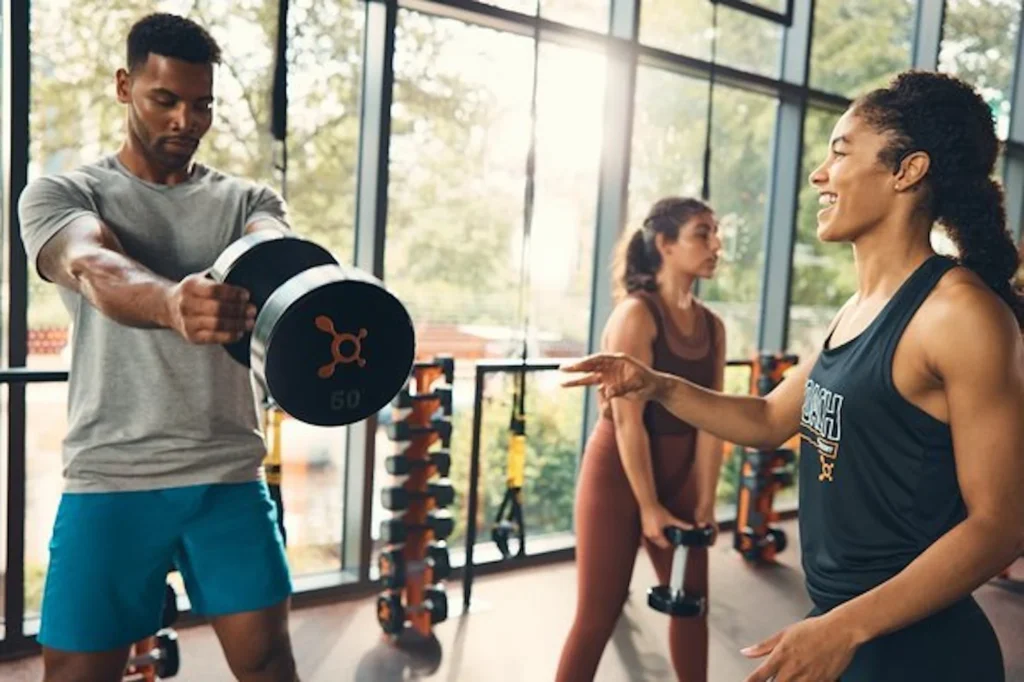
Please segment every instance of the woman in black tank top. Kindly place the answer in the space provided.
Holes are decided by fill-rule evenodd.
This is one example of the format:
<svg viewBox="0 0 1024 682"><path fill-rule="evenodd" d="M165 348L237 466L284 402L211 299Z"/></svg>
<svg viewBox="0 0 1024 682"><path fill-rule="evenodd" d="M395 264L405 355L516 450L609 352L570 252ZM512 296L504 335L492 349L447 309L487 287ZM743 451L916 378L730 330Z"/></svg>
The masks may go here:
<svg viewBox="0 0 1024 682"><path fill-rule="evenodd" d="M826 159L809 177L821 196L817 235L823 241L853 244L859 288L831 325L819 353L805 359L767 398L729 396L649 369L628 356L600 355L565 366L567 371L589 372L566 385L600 384L603 394L657 401L675 416L734 443L771 448L800 433L800 553L813 608L808 618L743 651L756 662L747 682L906 682L1001 681L1006 678L998 639L971 593L1024 553L1024 300L1013 282L1020 260L1007 227L1001 187L991 179L999 147L989 107L974 89L951 75L909 71L855 101L835 126ZM937 220L957 247L956 258L935 254L929 237Z"/></svg>
<svg viewBox="0 0 1024 682"><path fill-rule="evenodd" d="M713 525L717 483L722 461L720 440L675 417L655 402L645 406L630 400L601 401L602 416L588 439L581 461L574 511L576 534L577 602L573 623L562 651L555 682L581 682L592 680L607 642L622 614L639 545L643 545L661 582L669 584L673 550L663 535L666 526ZM722 389L725 339L722 322L692 296L694 280L713 276L721 244L711 207L696 199L669 197L655 203L641 228L623 240L616 275L618 302L607 323L601 341L604 350L632 353L654 369L713 389ZM707 681L708 636L706 617L667 620L671 658L676 677L682 682ZM685 588L689 594L708 596L707 550L688 553Z"/></svg>

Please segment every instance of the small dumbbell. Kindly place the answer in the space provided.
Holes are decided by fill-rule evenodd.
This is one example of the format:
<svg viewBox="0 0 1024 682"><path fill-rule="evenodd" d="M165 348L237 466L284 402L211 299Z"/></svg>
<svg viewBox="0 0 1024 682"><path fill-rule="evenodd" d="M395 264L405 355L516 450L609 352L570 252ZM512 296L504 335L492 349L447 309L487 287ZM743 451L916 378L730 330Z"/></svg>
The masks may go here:
<svg viewBox="0 0 1024 682"><path fill-rule="evenodd" d="M430 426L414 426L403 420L390 423L387 428L388 437L393 441L399 442L410 441L416 438L437 434L444 448L449 448L452 426L450 419L444 418L432 420Z"/></svg>
<svg viewBox="0 0 1024 682"><path fill-rule="evenodd" d="M449 416L452 412L452 388L449 386L440 386L428 392L414 394L410 393L408 384L393 398L391 404L393 408L402 409L412 408L415 403L426 401L439 401L442 413Z"/></svg>
<svg viewBox="0 0 1024 682"><path fill-rule="evenodd" d="M431 573L428 583L436 583L446 579L450 575L451 571L448 549L444 542L431 544L427 548L427 556L424 560L406 561L402 549L395 549L382 551L378 559L380 578L384 585L389 588L402 588L406 583L407 578L421 575L429 569Z"/></svg>
<svg viewBox="0 0 1024 682"><path fill-rule="evenodd" d="M398 511L407 509L411 501L415 500L432 499L436 507L443 508L452 504L455 495L453 486L445 479L441 479L435 482L427 482L425 491L412 491L400 486L386 487L381 490L382 507L391 511Z"/></svg>
<svg viewBox="0 0 1024 682"><path fill-rule="evenodd" d="M180 669L180 654L176 631L169 629L160 629L155 636L144 641L154 643L153 648L147 651L138 652L128 659L125 670L128 675L143 674L148 679L148 675L152 674L161 679L171 678L177 675Z"/></svg>
<svg viewBox="0 0 1024 682"><path fill-rule="evenodd" d="M169 584L165 584L165 590L164 607L162 617L162 628L169 628L177 621L179 614L177 606L177 596L173 587Z"/></svg>
<svg viewBox="0 0 1024 682"><path fill-rule="evenodd" d="M779 468L771 471L771 482L779 488L784 488L792 486L794 482L794 474L791 470Z"/></svg>
<svg viewBox="0 0 1024 682"><path fill-rule="evenodd" d="M410 531L430 530L435 540L443 540L449 537L454 529L455 521L450 511L445 510L437 511L433 510L427 514L426 523L420 524L410 524L399 518L389 519L382 522L380 528L381 540L387 544L400 544L404 543Z"/></svg>
<svg viewBox="0 0 1024 682"><path fill-rule="evenodd" d="M763 536L759 536L750 528L746 528L741 532L737 534L734 546L748 562L770 562L787 547L788 539L784 531L779 528L769 528Z"/></svg>
<svg viewBox="0 0 1024 682"><path fill-rule="evenodd" d="M435 450L427 453L427 459L412 459L404 453L389 456L385 460L385 468L390 475L401 476L408 475L413 469L432 466L443 479L449 475L451 460L450 453L446 450Z"/></svg>
<svg viewBox="0 0 1024 682"><path fill-rule="evenodd" d="M443 589L435 587L425 590L423 602L419 605L406 607L402 604L401 595L395 591L379 595L377 605L377 617L383 631L390 635L396 635L401 633L409 614L430 613L432 625L447 620L448 610L447 596Z"/></svg>
<svg viewBox="0 0 1024 682"><path fill-rule="evenodd" d="M687 552L690 547L708 547L713 540L713 531L710 527L685 530L677 527L665 527L665 536L675 548L671 568L670 585L659 585L648 589L648 605L655 610L676 617L695 617L703 615L706 611L706 597L697 595L689 595L684 591Z"/></svg>

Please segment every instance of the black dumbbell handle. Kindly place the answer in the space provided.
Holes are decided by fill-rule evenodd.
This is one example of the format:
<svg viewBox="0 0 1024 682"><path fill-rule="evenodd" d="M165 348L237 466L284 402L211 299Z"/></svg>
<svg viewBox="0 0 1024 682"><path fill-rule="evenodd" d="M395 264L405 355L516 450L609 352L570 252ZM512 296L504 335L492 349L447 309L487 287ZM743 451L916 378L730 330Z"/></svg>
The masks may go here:
<svg viewBox="0 0 1024 682"><path fill-rule="evenodd" d="M713 539L713 530L710 526L697 528L685 529L674 526L667 526L664 530L665 537L672 545L697 546L709 546Z"/></svg>
<svg viewBox="0 0 1024 682"><path fill-rule="evenodd" d="M677 599L682 596L685 579L686 566L688 547L684 544L675 545L670 580L670 593L673 599Z"/></svg>

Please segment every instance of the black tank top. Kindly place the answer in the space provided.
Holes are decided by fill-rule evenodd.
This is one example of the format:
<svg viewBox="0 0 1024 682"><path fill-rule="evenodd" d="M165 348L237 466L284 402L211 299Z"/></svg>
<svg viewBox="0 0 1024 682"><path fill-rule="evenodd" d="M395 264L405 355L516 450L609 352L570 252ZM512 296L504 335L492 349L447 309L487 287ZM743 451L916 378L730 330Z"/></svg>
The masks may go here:
<svg viewBox="0 0 1024 682"><path fill-rule="evenodd" d="M892 362L897 344L911 318L942 276L956 263L942 256L932 256L910 275L862 334L838 347L830 348L831 332L807 381L800 430L799 522L803 562L809 596L824 611L875 587L901 571L937 539L967 516L956 475L950 428L901 397L892 382Z"/></svg>

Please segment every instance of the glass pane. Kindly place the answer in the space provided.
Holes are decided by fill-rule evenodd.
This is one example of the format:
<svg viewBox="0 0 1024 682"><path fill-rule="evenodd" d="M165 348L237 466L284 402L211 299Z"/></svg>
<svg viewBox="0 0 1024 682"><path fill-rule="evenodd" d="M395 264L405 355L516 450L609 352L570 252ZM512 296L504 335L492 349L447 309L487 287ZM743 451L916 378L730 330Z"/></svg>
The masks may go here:
<svg viewBox="0 0 1024 682"><path fill-rule="evenodd" d="M326 428L313 426L285 417L280 424L280 452L281 472L280 489L283 501L287 556L293 575L300 576L340 570L343 522L345 510L343 488L345 478L347 431L346 427ZM268 433L272 449L274 432L272 426Z"/></svg>
<svg viewBox="0 0 1024 682"><path fill-rule="evenodd" d="M777 106L774 99L720 86L716 88L712 131L711 203L720 217L725 259L714 279L700 282L701 296L722 316L727 328L727 353L729 358L747 358L755 352L763 253L763 238L771 143ZM658 198L669 195L700 196L706 123L707 83L640 66L638 72L629 193L628 228L639 227L647 211Z"/></svg>
<svg viewBox="0 0 1024 682"><path fill-rule="evenodd" d="M1017 38L1021 17L1021 0L988 0L981 2L962 0L946 0L943 35L939 57L939 70L956 74L977 87L990 106L996 119L1000 138L1007 139L1012 96L1011 85Z"/></svg>
<svg viewBox="0 0 1024 682"><path fill-rule="evenodd" d="M713 5L705 0L644 0L640 16L639 39L642 44L705 60L711 59L711 33ZM780 54L783 29L781 25L726 6L719 6L719 31L716 49L716 62L735 68L777 78L780 72Z"/></svg>
<svg viewBox="0 0 1024 682"><path fill-rule="evenodd" d="M666 71L640 66L637 73L627 217L627 226L634 228L639 226L650 207L660 197L672 194L699 196L702 188L703 154L707 124L707 82L677 75Z"/></svg>
<svg viewBox="0 0 1024 682"><path fill-rule="evenodd" d="M884 85L893 74L910 67L916 0L888 0L884 3L873 0L817 0L814 6L814 22L811 48L810 87L850 97L854 97L869 89Z"/></svg>
<svg viewBox="0 0 1024 682"><path fill-rule="evenodd" d="M799 196L799 209L793 257L787 350L803 358L821 347L827 327L841 306L856 291L856 274L854 269L852 250L849 244L826 244L817 239L817 214L820 209L817 190L806 180L827 155L831 132L840 114L812 109L807 112L804 129L803 183Z"/></svg>
<svg viewBox="0 0 1024 682"><path fill-rule="evenodd" d="M465 528L475 359L519 356L524 317L520 304L525 168L528 147L533 45L531 39L401 10L396 45L387 248L385 254L385 281L409 308L416 325L418 354L424 361L445 353L456 357L451 479L456 488L457 533L448 542L457 546ZM603 109L604 57L552 44L541 44L539 73L535 207L528 263L529 356L571 356L584 351L589 321L593 244ZM556 418L557 430L575 444L579 436L582 396L537 389L535 397L545 418ZM393 516L380 505L380 488L397 483L383 469L386 455L396 450L383 428L392 416L385 409L378 435L372 526L376 538L381 520ZM535 499L536 473L565 454L538 437L544 448L530 449L525 497ZM495 439L507 428L508 414L488 406L487 418L495 420ZM492 432L484 431L483 454L500 452L504 441L491 442ZM571 498L574 488L571 479L558 494ZM565 517L559 530L569 530L572 517ZM486 521L481 515L481 541L485 541Z"/></svg>
<svg viewBox="0 0 1024 682"><path fill-rule="evenodd" d="M712 168L710 182L710 201L720 218L720 232L724 240L725 261L714 279L701 282L700 296L722 316L727 328L727 353L730 358L749 358L757 352L757 331L760 312L760 295L764 264L764 230L767 217L767 196L771 166L771 146L777 111L777 100L765 96L728 88L716 88L712 134Z"/></svg>
<svg viewBox="0 0 1024 682"><path fill-rule="evenodd" d="M331 250L342 263L353 259L355 206L360 119L363 39L365 19L365 3L357 0L292 0L289 13L288 169L286 195L295 229Z"/></svg>
<svg viewBox="0 0 1024 682"><path fill-rule="evenodd" d="M546 19L604 33L608 31L609 19L609 0L540 0L541 16ZM534 16L536 12L537 0L483 0L484 3Z"/></svg>
<svg viewBox="0 0 1024 682"><path fill-rule="evenodd" d="M526 486L523 492L524 524L527 530L526 542L528 552L532 549L531 538L554 533L568 533L572 531L577 461L582 449L583 400L561 387L558 371L532 373L527 375L526 402L527 454ZM484 542L489 542L491 528L505 495L510 421L515 374L492 374L487 381L481 436L480 531ZM466 542L457 536L453 541L461 547Z"/></svg>
<svg viewBox="0 0 1024 682"><path fill-rule="evenodd" d="M24 559L25 587L24 592L26 629L35 624L28 622L38 618L49 555L48 548L52 528L64 483L62 473L62 443L67 431L67 405L68 387L66 383L46 383L26 385L26 479L25 554Z"/></svg>

